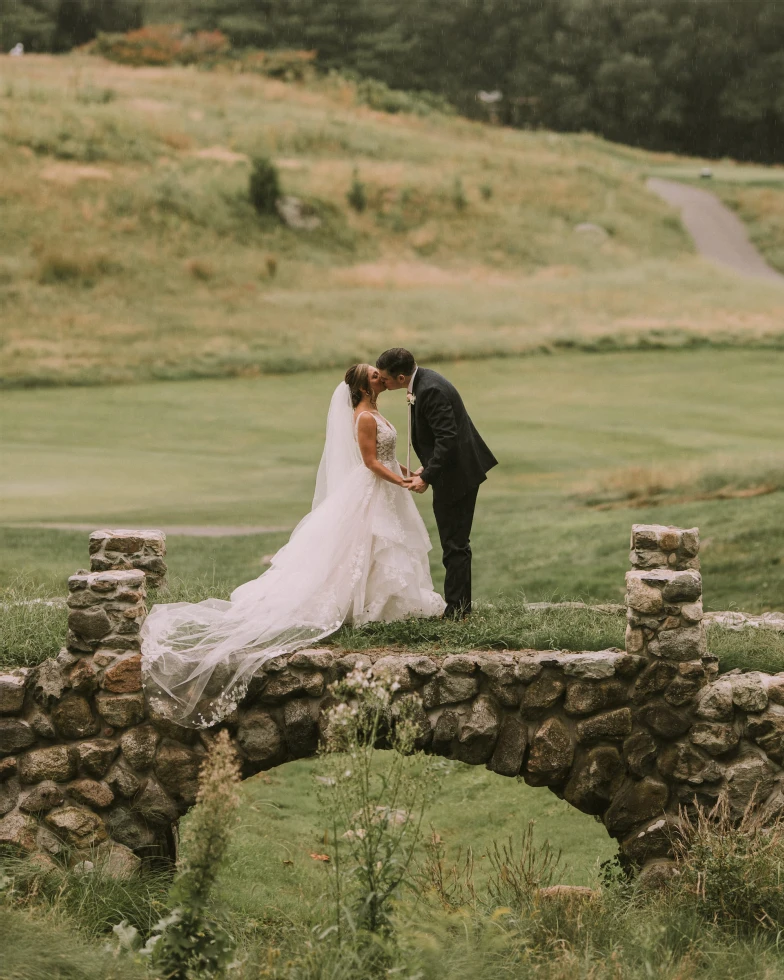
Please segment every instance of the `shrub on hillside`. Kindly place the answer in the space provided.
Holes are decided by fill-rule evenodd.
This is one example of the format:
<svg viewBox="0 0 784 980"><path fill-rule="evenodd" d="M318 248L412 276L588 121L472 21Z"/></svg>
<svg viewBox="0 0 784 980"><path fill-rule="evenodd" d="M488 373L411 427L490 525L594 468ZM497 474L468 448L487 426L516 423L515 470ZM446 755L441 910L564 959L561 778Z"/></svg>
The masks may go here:
<svg viewBox="0 0 784 980"><path fill-rule="evenodd" d="M356 96L358 102L373 109L391 114L400 113L408 113L425 116L435 113L454 114L455 110L447 100L441 96L427 91L415 92L392 89L383 82L373 79L364 79L357 85Z"/></svg>
<svg viewBox="0 0 784 980"><path fill-rule="evenodd" d="M252 51L244 53L239 59L237 63L239 71L256 73L290 82L301 82L312 78L315 73L315 66L317 51L279 49L268 51Z"/></svg>
<svg viewBox="0 0 784 980"><path fill-rule="evenodd" d="M266 157L256 157L253 161L253 165L249 180L249 194L251 202L258 213L271 215L276 213L276 204L281 195L281 191L278 170L272 161Z"/></svg>
<svg viewBox="0 0 784 980"><path fill-rule="evenodd" d="M164 24L149 26L123 34L100 33L90 47L91 51L113 61L133 66L185 64L213 64L228 52L230 45L227 37L219 31L200 31L187 34L179 24Z"/></svg>
<svg viewBox="0 0 784 980"><path fill-rule="evenodd" d="M359 179L358 171L355 167L351 186L347 195L348 204L358 213L364 212L367 206L367 197L365 185Z"/></svg>

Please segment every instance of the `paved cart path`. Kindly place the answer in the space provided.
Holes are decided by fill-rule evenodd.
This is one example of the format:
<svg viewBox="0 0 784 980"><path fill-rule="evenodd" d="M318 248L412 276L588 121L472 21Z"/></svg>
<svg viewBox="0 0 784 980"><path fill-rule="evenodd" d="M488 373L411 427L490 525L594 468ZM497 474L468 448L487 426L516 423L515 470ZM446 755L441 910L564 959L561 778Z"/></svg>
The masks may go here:
<svg viewBox="0 0 784 980"><path fill-rule="evenodd" d="M683 224L691 235L700 254L711 261L732 270L741 276L784 283L784 275L771 268L749 240L746 228L740 219L713 194L705 190L677 182L658 178L651 178L646 182L649 189L681 212Z"/></svg>

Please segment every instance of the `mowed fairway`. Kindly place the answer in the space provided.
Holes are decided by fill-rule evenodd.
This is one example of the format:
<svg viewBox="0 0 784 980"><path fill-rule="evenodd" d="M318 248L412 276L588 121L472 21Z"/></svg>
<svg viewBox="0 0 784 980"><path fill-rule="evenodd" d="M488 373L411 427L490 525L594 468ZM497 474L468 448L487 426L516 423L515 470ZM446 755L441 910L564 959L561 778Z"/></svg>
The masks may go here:
<svg viewBox="0 0 784 980"><path fill-rule="evenodd" d="M481 596L524 592L529 599L560 596L617 600L622 596L629 527L635 520L701 527L706 606L754 610L784 606L784 585L781 475L784 470L783 355L771 351L706 351L582 354L448 364L442 370L458 385L479 428L501 461L481 492L474 537L476 592ZM64 577L86 562L86 533L22 528L23 522L82 523L96 526L237 525L292 527L309 508L329 397L340 371L246 379L165 383L121 387L10 391L0 394L0 499L3 585L23 573L62 592ZM261 558L282 544L287 534L279 531L247 537L201 538L169 537L172 574L185 579L206 578L233 585L261 573ZM380 407L405 434L404 400L398 392L382 396ZM659 505L623 505L624 495L644 501L646 486L658 491ZM417 501L434 532L429 496ZM440 551L433 549L434 576L440 586Z"/></svg>

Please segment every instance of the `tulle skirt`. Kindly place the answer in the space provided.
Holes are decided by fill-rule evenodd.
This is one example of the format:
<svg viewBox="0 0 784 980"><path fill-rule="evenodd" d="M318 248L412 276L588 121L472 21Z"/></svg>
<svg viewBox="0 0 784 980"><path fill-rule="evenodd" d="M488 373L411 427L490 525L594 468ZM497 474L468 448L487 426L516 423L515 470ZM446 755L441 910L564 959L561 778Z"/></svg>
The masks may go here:
<svg viewBox="0 0 784 980"><path fill-rule="evenodd" d="M157 713L189 727L209 727L233 711L247 691L251 679L269 659L301 649L328 636L347 623L358 624L442 615L446 603L434 590L429 568L430 539L410 492L380 479L362 464L351 470L336 490L302 520L264 574L234 590L229 601L208 599L199 603L156 604L142 626L143 676L148 700ZM389 466L399 473L397 462Z"/></svg>

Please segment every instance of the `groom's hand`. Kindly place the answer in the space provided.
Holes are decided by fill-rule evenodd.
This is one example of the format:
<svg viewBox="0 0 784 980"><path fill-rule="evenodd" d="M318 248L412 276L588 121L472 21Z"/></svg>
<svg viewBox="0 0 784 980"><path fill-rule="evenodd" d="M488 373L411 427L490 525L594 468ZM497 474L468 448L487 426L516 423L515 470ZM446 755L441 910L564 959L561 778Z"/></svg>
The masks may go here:
<svg viewBox="0 0 784 980"><path fill-rule="evenodd" d="M428 484L422 480L422 479L418 474L412 477L410 484L410 491L417 493L422 493L426 492L428 488Z"/></svg>

